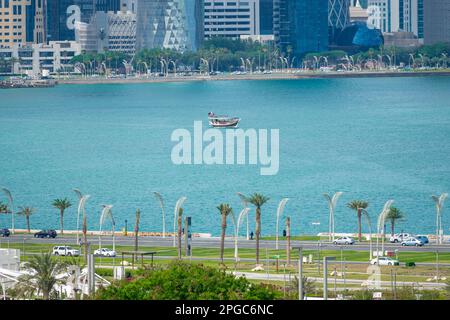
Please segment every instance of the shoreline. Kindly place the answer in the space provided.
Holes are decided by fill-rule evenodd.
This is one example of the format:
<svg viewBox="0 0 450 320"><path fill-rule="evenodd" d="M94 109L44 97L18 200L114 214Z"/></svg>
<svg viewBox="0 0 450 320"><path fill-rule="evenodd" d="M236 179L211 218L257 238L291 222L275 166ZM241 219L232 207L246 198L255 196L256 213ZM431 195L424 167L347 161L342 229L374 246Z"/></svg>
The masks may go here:
<svg viewBox="0 0 450 320"><path fill-rule="evenodd" d="M196 76L188 77L178 76L143 78L132 77L130 78L99 78L85 79L81 78L71 79L57 79L58 84L125 84L148 83L161 83L184 82L219 81L254 80L289 80L312 79L349 78L369 78L400 77L419 77L442 76L450 76L450 71L431 71L399 72L375 72L324 72L316 73L312 72L304 73L286 73L264 74L229 75L207 76Z"/></svg>

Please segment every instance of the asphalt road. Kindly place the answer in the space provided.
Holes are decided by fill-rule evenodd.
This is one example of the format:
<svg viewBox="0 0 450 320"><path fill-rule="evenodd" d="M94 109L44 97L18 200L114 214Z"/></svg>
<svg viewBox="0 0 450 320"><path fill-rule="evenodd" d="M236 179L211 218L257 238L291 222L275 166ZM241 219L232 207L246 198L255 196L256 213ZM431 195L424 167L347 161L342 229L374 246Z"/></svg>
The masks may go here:
<svg viewBox="0 0 450 320"><path fill-rule="evenodd" d="M327 242L305 241L291 241L291 247L301 247L306 250L318 250L319 246L321 250L338 250L369 251L370 247L368 243L349 245L337 245ZM0 238L0 243L8 242L13 243L48 243L58 245L77 245L76 236L59 236L54 239L41 239L35 238L31 235L22 235L14 235L7 238ZM392 244L388 242L385 245L385 250L404 252L450 252L450 243L441 245L429 244L419 247L410 246L405 248L399 244ZM173 237L155 237L141 236L139 239L139 245L149 247L173 247ZM192 248L220 248L220 238L212 237L210 238L192 238ZM118 246L134 246L134 237L115 236L115 244ZM247 248L255 249L255 240L238 239L238 245L240 249ZM275 240L260 240L260 246L261 250L268 249L276 249L276 244ZM102 245L112 246L112 236L102 236ZM99 243L99 236L88 236L88 241L96 245ZM225 242L225 248L234 248L234 240L229 238ZM283 250L286 246L286 240L279 240L279 249ZM376 242L372 242L373 250L376 250Z"/></svg>

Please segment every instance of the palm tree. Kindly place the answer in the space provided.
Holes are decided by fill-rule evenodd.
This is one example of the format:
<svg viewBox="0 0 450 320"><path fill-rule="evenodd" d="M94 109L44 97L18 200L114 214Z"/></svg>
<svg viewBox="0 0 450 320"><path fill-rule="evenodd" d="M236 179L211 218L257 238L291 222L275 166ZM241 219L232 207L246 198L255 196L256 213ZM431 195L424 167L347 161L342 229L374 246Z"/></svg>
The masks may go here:
<svg viewBox="0 0 450 320"><path fill-rule="evenodd" d="M2 202L0 202L0 214L6 214L11 213L11 212L8 207L7 205Z"/></svg>
<svg viewBox="0 0 450 320"><path fill-rule="evenodd" d="M224 246L225 238L227 223L227 216L233 211L229 204L220 204L217 208L219 211L222 218L221 226L222 230L221 235L221 253L220 251L221 262L223 265L224 255Z"/></svg>
<svg viewBox="0 0 450 320"><path fill-rule="evenodd" d="M52 204L52 206L60 210L60 220L61 230L61 234L63 234L64 230L64 226L63 219L64 211L70 207L72 205L67 198L63 198L65 199L55 199Z"/></svg>
<svg viewBox="0 0 450 320"><path fill-rule="evenodd" d="M391 207L389 212L385 219L388 219L390 221L391 225L391 234L393 237L395 229L395 224L397 220L402 220L404 217L404 213L397 208L395 207Z"/></svg>
<svg viewBox="0 0 450 320"><path fill-rule="evenodd" d="M256 228L255 232L256 240L256 263L259 264L259 242L261 230L261 208L270 198L267 197L261 194L255 193L254 194L250 196L247 200L248 202L253 204L256 208Z"/></svg>
<svg viewBox="0 0 450 320"><path fill-rule="evenodd" d="M183 208L179 208L178 213L178 259L182 260L181 259L181 244L182 226L182 220Z"/></svg>
<svg viewBox="0 0 450 320"><path fill-rule="evenodd" d="M134 232L135 238L135 243L134 250L137 251L138 251L138 236L139 232L140 216L140 209L137 209L136 214L136 220Z"/></svg>
<svg viewBox="0 0 450 320"><path fill-rule="evenodd" d="M41 293L44 300L49 300L54 290L55 285L61 281L55 277L66 270L66 264L59 263L53 259L51 253L44 253L39 255L35 255L31 257L30 261L26 262L25 268L31 272L18 278L18 282L15 286L14 291L16 291L19 296L30 298Z"/></svg>
<svg viewBox="0 0 450 320"><path fill-rule="evenodd" d="M36 209L31 207L19 207L20 211L16 213L19 215L21 215L25 216L26 220L27 228L29 234L30 232L30 224L29 220L31 215L36 212Z"/></svg>
<svg viewBox="0 0 450 320"><path fill-rule="evenodd" d="M368 207L368 202L361 200L353 200L353 201L347 204L347 207L357 212L358 224L358 240L361 241L362 241L362 228L361 224L362 216L362 211Z"/></svg>

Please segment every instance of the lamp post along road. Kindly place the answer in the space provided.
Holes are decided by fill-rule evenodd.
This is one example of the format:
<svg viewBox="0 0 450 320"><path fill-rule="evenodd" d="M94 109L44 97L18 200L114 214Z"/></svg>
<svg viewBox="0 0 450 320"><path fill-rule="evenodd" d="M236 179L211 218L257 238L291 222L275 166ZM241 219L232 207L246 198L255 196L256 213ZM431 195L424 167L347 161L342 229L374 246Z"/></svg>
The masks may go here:
<svg viewBox="0 0 450 320"><path fill-rule="evenodd" d="M377 226L377 246L376 244L377 250L377 266L379 263L379 252L380 254L379 247L379 239L380 231L382 234L382 252L384 255L384 248L385 228L385 221L387 216L394 201L395 200L388 200L385 204L382 211L378 217Z"/></svg>
<svg viewBox="0 0 450 320"><path fill-rule="evenodd" d="M304 296L303 280L303 256L302 247L294 247L291 249L298 249L299 251L298 270L299 277L298 278L298 288L299 300L304 300Z"/></svg>
<svg viewBox="0 0 450 320"><path fill-rule="evenodd" d="M339 198L343 193L344 192L336 192L332 197L328 194L324 194L324 196L327 201L329 208L329 241L334 241L334 228L335 230L334 221L334 212L337 202Z"/></svg>
<svg viewBox="0 0 450 320"><path fill-rule="evenodd" d="M160 193L156 192L153 192L156 198L159 202L161 208L162 214L162 234L163 238L167 237L166 236L165 221L165 215L164 204L163 199Z"/></svg>
<svg viewBox="0 0 450 320"><path fill-rule="evenodd" d="M173 247L176 247L176 241L177 235L176 228L178 214L179 210L183 205L187 198L184 196L177 200L174 211L174 215L173 228L174 232L173 243Z"/></svg>
<svg viewBox="0 0 450 320"><path fill-rule="evenodd" d="M436 244L442 244L443 240L443 236L442 215L442 211L445 199L448 197L448 193L444 193L439 196L432 196L433 201L434 200L436 208Z"/></svg>
<svg viewBox="0 0 450 320"><path fill-rule="evenodd" d="M331 257L325 256L327 257L323 257L323 300L327 300L328 298L328 261L332 261L336 259L335 257Z"/></svg>
<svg viewBox="0 0 450 320"><path fill-rule="evenodd" d="M248 203L247 199L243 194L238 192L239 193L237 193L241 200L243 207L246 208L248 207ZM250 239L249 228L249 218L247 214L246 217L246 240L248 240Z"/></svg>
<svg viewBox="0 0 450 320"><path fill-rule="evenodd" d="M278 237L279 231L279 219L280 217L283 213L285 206L289 199L290 198L283 198L279 203L276 215L276 248L278 251L279 247Z"/></svg>
<svg viewBox="0 0 450 320"><path fill-rule="evenodd" d="M234 238L235 252L234 254L235 260L237 263L239 259L238 256L238 244L239 228L243 218L248 215L248 213L250 209L248 208L244 208L240 213L236 222L233 212L231 212L231 216L234 226Z"/></svg>
<svg viewBox="0 0 450 320"><path fill-rule="evenodd" d="M112 233L113 247L113 251L115 251L115 221L111 210L113 206L111 205L102 205L103 208L100 219L100 226L99 245L99 249L101 249L101 248L102 226L107 218L111 219L112 227Z"/></svg>
<svg viewBox="0 0 450 320"><path fill-rule="evenodd" d="M15 234L15 222L14 213L13 202L13 198L11 193L8 188L2 187L0 190L4 193L7 198L9 203L9 207L11 212L12 217L11 218L11 230L12 234Z"/></svg>

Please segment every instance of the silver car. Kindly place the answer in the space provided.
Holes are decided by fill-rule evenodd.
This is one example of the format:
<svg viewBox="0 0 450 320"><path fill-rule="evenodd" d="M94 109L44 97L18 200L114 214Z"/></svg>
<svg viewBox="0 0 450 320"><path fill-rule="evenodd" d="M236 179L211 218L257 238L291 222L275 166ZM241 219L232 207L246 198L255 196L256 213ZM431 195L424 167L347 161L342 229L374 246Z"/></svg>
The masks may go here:
<svg viewBox="0 0 450 320"><path fill-rule="evenodd" d="M354 239L350 237L344 236L345 237L341 237L334 240L333 243L336 245L353 245L355 243Z"/></svg>

